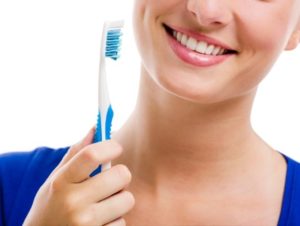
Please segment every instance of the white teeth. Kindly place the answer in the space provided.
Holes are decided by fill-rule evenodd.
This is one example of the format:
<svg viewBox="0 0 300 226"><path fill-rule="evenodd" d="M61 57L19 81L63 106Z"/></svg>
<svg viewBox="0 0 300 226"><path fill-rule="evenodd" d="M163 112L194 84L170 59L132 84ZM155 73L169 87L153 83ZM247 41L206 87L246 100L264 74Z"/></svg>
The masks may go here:
<svg viewBox="0 0 300 226"><path fill-rule="evenodd" d="M177 37L177 41L181 42L182 34L183 33L177 32L176 39Z"/></svg>
<svg viewBox="0 0 300 226"><path fill-rule="evenodd" d="M177 33L176 31L173 31L173 37L176 37Z"/></svg>
<svg viewBox="0 0 300 226"><path fill-rule="evenodd" d="M222 55L225 51L225 49L219 46L214 46L216 45L209 44L203 41L197 41L195 38L189 37L185 34L181 33L182 32L173 31L173 35L175 39L183 45L190 49L194 51L196 51L202 54L212 55L216 56L217 55Z"/></svg>
<svg viewBox="0 0 300 226"><path fill-rule="evenodd" d="M186 44L188 48L192 49L190 50L195 50L197 46L197 40L193 38L189 38L187 44Z"/></svg>
<svg viewBox="0 0 300 226"><path fill-rule="evenodd" d="M181 44L185 46L186 46L188 40L188 36L184 34L183 33L181 40Z"/></svg>
<svg viewBox="0 0 300 226"><path fill-rule="evenodd" d="M216 54L217 56L220 51L222 49L219 47L217 47L213 50L212 55L216 56Z"/></svg>
<svg viewBox="0 0 300 226"><path fill-rule="evenodd" d="M203 54L206 52L207 47L207 43L202 41L200 42L199 42L197 46L196 51Z"/></svg>
<svg viewBox="0 0 300 226"><path fill-rule="evenodd" d="M213 45L209 45L208 48L207 48L205 53L209 55L211 55L214 50L215 46Z"/></svg>

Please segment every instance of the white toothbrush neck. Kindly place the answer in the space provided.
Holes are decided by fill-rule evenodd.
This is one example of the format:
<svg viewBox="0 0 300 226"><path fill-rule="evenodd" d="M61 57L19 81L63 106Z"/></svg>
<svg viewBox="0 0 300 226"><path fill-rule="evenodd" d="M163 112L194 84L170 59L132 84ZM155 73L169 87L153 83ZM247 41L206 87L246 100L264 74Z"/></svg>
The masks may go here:
<svg viewBox="0 0 300 226"><path fill-rule="evenodd" d="M108 90L107 84L106 69L105 62L102 61L103 63L102 62L100 66L99 85L100 83L98 92L99 102L99 108L104 108L107 106L109 106L110 102Z"/></svg>
<svg viewBox="0 0 300 226"><path fill-rule="evenodd" d="M100 67L99 84L100 84L98 92L98 103L99 111L101 112L102 138L104 141L105 139L105 129L107 113L108 109L110 105L109 92L108 94L107 80L106 75L105 60L104 62L102 61L101 65L100 63Z"/></svg>

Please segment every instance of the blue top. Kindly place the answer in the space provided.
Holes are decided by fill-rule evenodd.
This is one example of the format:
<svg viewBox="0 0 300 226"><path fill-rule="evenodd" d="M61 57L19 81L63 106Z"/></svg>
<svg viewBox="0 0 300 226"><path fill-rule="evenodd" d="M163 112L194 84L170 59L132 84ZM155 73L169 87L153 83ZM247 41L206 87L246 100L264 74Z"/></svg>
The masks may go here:
<svg viewBox="0 0 300 226"><path fill-rule="evenodd" d="M18 226L22 224L32 204L35 194L51 172L58 164L68 149L69 148L53 149L42 147L30 152L9 153L0 155L0 226ZM297 162L286 156L284 156L287 162L287 172L285 184L285 188L281 212L278 226L293 226L300 225L300 163Z"/></svg>

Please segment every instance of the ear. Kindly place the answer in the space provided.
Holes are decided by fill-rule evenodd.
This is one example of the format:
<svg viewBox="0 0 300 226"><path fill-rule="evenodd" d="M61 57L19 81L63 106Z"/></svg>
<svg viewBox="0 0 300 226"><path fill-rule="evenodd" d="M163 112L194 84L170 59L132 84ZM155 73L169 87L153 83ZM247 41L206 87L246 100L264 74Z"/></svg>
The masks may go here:
<svg viewBox="0 0 300 226"><path fill-rule="evenodd" d="M298 45L300 41L300 22L299 22L295 29L290 37L286 47L285 46L285 50L287 50L287 51L295 49Z"/></svg>

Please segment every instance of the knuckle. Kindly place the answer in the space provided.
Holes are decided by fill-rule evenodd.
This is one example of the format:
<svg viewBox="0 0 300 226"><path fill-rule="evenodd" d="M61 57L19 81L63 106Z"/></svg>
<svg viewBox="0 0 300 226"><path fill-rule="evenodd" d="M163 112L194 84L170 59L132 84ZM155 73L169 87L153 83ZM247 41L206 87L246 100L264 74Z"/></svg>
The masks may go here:
<svg viewBox="0 0 300 226"><path fill-rule="evenodd" d="M95 225L96 219L97 221L96 215L97 213L95 209L92 213L90 210L91 209L83 208L73 208L76 206L72 205L72 208L68 209L68 211L66 211L66 220L67 218L69 223L70 221L70 225L75 226L86 226ZM78 206L78 205L79 204L75 205Z"/></svg>
<svg viewBox="0 0 300 226"><path fill-rule="evenodd" d="M95 150L91 148L87 148L81 152L81 159L82 157L85 161L95 163L93 164L98 164L99 162L97 154Z"/></svg>
<svg viewBox="0 0 300 226"><path fill-rule="evenodd" d="M63 181L58 178L52 178L49 183L50 190L52 194L56 194L61 192L63 190L64 186L64 185Z"/></svg>
<svg viewBox="0 0 300 226"><path fill-rule="evenodd" d="M69 216L68 220L70 223L70 225L75 226L88 226L93 225L93 221L90 216L89 214L83 213L73 213L73 214Z"/></svg>

